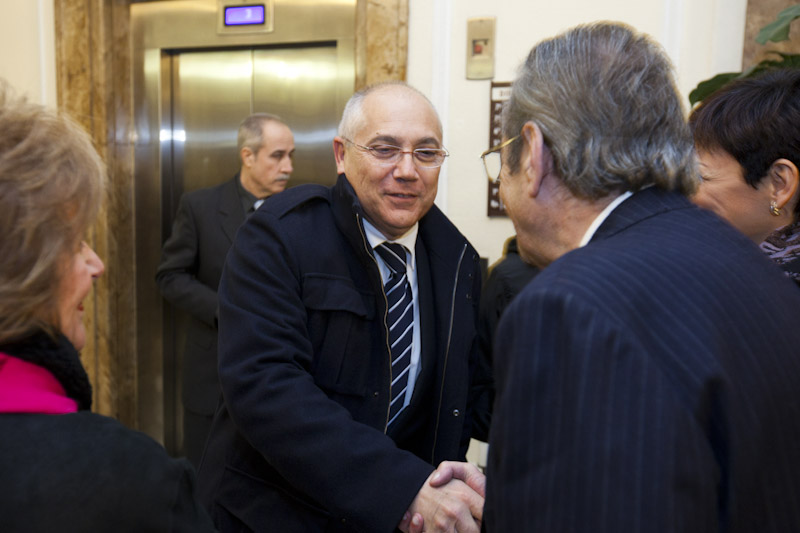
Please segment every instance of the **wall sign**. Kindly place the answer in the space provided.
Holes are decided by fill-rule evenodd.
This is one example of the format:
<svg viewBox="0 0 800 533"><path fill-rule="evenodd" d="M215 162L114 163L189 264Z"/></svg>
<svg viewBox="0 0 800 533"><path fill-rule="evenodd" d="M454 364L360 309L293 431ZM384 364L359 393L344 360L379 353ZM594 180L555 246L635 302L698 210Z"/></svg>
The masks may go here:
<svg viewBox="0 0 800 533"><path fill-rule="evenodd" d="M501 114L504 102L509 99L511 92L511 82L496 82L492 81L490 95L490 114L489 137L489 147L497 146L502 141L501 122ZM499 195L499 185L487 180L488 184L487 209L487 216L494 217L507 216L503 205Z"/></svg>

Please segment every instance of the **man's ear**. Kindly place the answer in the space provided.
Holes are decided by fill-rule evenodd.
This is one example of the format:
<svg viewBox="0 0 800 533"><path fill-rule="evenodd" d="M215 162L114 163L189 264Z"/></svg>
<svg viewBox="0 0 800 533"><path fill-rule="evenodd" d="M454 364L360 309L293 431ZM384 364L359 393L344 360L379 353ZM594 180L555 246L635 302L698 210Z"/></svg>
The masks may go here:
<svg viewBox="0 0 800 533"><path fill-rule="evenodd" d="M789 160L784 158L779 158L770 167L767 178L767 184L770 188L770 199L775 202L778 208L782 209L785 207L792 213L795 205L798 200L798 189L800 178L800 174L796 165Z"/></svg>
<svg viewBox="0 0 800 533"><path fill-rule="evenodd" d="M521 132L522 140L525 144L522 154L521 166L526 179L526 185L525 189L532 198L538 195L542 185L542 181L549 172L551 164L549 160L550 156L546 148L541 130L538 125L533 122L529 121L523 125Z"/></svg>
<svg viewBox="0 0 800 533"><path fill-rule="evenodd" d="M249 147L245 146L240 151L240 157L242 162L242 166L249 168L253 166L255 158L255 154Z"/></svg>
<svg viewBox="0 0 800 533"><path fill-rule="evenodd" d="M345 149L344 145L345 143L344 139L338 136L335 136L333 142L333 149L336 162L337 174L341 174L345 173L344 157Z"/></svg>

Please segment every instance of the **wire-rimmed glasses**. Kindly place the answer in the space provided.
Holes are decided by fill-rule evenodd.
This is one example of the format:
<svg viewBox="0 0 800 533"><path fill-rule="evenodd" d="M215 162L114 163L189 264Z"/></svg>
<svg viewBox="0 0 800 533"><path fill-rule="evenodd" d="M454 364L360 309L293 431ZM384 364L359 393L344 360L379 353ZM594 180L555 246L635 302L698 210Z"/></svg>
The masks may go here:
<svg viewBox="0 0 800 533"><path fill-rule="evenodd" d="M404 150L400 147L387 144L377 144L370 146L366 146L358 144L348 139L342 138L347 142L356 147L368 153L380 164L386 166L396 165L401 159L404 154L411 154L412 159L417 166L424 168L438 168L444 163L445 158L449 156L449 152L443 148L417 148L413 150Z"/></svg>
<svg viewBox="0 0 800 533"><path fill-rule="evenodd" d="M519 138L521 135L517 135L499 144L484 151L480 156L484 164L488 179L493 183L500 183L500 173L502 168L501 149L509 145Z"/></svg>

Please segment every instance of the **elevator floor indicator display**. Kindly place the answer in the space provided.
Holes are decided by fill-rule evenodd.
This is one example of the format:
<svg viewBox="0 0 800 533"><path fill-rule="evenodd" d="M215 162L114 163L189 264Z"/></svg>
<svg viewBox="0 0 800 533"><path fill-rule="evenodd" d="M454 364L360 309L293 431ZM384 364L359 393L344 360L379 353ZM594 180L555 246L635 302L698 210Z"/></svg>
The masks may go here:
<svg viewBox="0 0 800 533"><path fill-rule="evenodd" d="M251 5L231 7L225 7L225 26L234 26L263 25L265 22L265 8L263 4Z"/></svg>

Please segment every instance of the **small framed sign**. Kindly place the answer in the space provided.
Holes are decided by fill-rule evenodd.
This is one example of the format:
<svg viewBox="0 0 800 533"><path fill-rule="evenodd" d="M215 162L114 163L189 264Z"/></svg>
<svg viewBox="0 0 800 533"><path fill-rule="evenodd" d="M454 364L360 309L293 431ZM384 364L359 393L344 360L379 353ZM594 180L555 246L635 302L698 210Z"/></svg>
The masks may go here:
<svg viewBox="0 0 800 533"><path fill-rule="evenodd" d="M504 102L510 98L511 90L511 82L491 82L490 105L489 147L495 146L502 142L501 121L501 115ZM488 196L487 215L490 217L496 217L507 216L503 205L499 195L499 185L487 180L488 184Z"/></svg>

